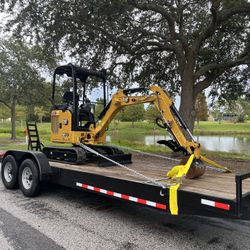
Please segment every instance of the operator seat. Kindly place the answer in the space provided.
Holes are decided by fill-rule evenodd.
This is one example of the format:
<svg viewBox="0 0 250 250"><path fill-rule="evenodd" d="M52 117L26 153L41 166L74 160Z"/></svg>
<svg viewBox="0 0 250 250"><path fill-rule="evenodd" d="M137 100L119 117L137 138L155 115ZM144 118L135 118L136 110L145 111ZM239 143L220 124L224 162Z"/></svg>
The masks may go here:
<svg viewBox="0 0 250 250"><path fill-rule="evenodd" d="M63 102L64 102L71 105L73 104L73 92L69 91L66 91L64 94L62 100L63 98ZM78 104L79 100L79 95L76 95L76 101Z"/></svg>
<svg viewBox="0 0 250 250"><path fill-rule="evenodd" d="M63 104L55 105L55 107L53 108L60 110L67 111L65 110L70 110L72 113L73 97L73 92L69 91L66 91L63 96L62 98ZM76 100L78 104L79 99L79 95L76 95Z"/></svg>
<svg viewBox="0 0 250 250"><path fill-rule="evenodd" d="M79 121L86 121L92 123L94 123L95 122L93 113L91 111L91 103L89 99L86 99L86 100L85 104L80 105L79 112Z"/></svg>

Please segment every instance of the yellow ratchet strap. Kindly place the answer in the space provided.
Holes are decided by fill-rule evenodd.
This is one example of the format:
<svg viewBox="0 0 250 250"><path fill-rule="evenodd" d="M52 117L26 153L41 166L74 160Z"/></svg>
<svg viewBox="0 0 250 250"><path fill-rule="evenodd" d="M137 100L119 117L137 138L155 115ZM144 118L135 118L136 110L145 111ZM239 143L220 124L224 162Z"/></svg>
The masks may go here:
<svg viewBox="0 0 250 250"><path fill-rule="evenodd" d="M194 158L194 154L192 154L185 165L181 165L175 166L167 173L167 176L173 180L179 180L185 175L186 175L192 163ZM176 184L170 186L169 193L169 199L170 211L172 215L178 215L178 200L177 193L178 189L180 186L180 182L177 181Z"/></svg>
<svg viewBox="0 0 250 250"><path fill-rule="evenodd" d="M233 172L231 170L226 167L222 166L219 164L201 155L200 154L200 159L208 163L209 164L210 164L216 167L225 171L226 172Z"/></svg>

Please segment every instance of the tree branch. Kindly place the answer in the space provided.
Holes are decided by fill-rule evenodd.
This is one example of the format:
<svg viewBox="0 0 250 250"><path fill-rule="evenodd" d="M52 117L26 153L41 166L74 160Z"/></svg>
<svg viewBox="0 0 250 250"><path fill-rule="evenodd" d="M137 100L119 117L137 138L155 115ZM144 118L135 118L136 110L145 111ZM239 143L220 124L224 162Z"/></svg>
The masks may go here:
<svg viewBox="0 0 250 250"><path fill-rule="evenodd" d="M223 74L224 70L219 70L216 72L214 72L208 76L203 80L197 83L194 87L194 95L195 97L205 89L209 87L214 80L222 74Z"/></svg>
<svg viewBox="0 0 250 250"><path fill-rule="evenodd" d="M10 109L11 109L11 106L7 104L8 103L0 99L0 103L4 104L4 105Z"/></svg>
<svg viewBox="0 0 250 250"><path fill-rule="evenodd" d="M205 40L214 34L214 33L219 26L230 18L234 15L242 13L249 13L250 11L250 3L244 3L240 6L229 9L225 9L225 10L220 12L218 11L219 7L220 0L214 1L216 0L213 0L212 3L211 11L212 15L212 19L209 26L207 28L194 42L193 46L196 51L198 51Z"/></svg>
<svg viewBox="0 0 250 250"><path fill-rule="evenodd" d="M175 50L175 47L171 45L167 44L161 44L160 42L152 41L146 41L148 42L143 42L140 44L131 49L131 51L133 51L135 53L142 48L152 47L150 46L158 47L160 51L161 49L162 51L166 50L173 51Z"/></svg>
<svg viewBox="0 0 250 250"><path fill-rule="evenodd" d="M202 67L195 73L194 78L196 80L210 70L221 69L219 70L224 70L227 68L231 68L240 65L245 64L249 64L250 62L250 57L248 54L244 56L240 55L237 59L233 61L229 61L221 63L214 63L208 64Z"/></svg>
<svg viewBox="0 0 250 250"><path fill-rule="evenodd" d="M115 42L122 47L128 51L128 52L131 51L131 46L126 42L122 39L121 39L118 37L112 34L105 29L101 28L100 26L96 26L92 24L86 22L85 25L88 26L93 29L99 31L105 35L110 39Z"/></svg>
<svg viewBox="0 0 250 250"><path fill-rule="evenodd" d="M118 44L120 46L128 53L132 55L142 48L146 48L149 46L156 46L160 49L158 50L165 50L174 51L175 49L175 47L173 45L165 43L161 43L156 41L152 41L142 42L139 44L133 47L129 42L116 36L116 35L111 34L108 30L103 28L98 25L93 25L93 23L87 22L87 21L83 24L94 30L96 30L100 32L109 39L106 40L110 43L110 41L111 41ZM78 20L73 17L69 18L66 19L69 21L75 21Z"/></svg>
<svg viewBox="0 0 250 250"><path fill-rule="evenodd" d="M133 6L141 10L146 11L152 11L161 14L167 21L170 32L172 39L172 41L175 41L176 39L180 41L183 47L186 52L188 51L188 42L185 36L182 35L176 32L175 20L173 16L171 16L169 12L162 7L155 4L145 3L138 3L138 2L134 0L130 0L129 3Z"/></svg>
<svg viewBox="0 0 250 250"><path fill-rule="evenodd" d="M222 12L222 14L219 18L219 22L221 23L227 20L231 17L236 14L245 13L249 13L250 11L250 4L249 2L247 3L248 2L242 4L242 5L235 8L230 9L226 9L226 10Z"/></svg>
<svg viewBox="0 0 250 250"><path fill-rule="evenodd" d="M152 47L152 48L141 50L143 51L138 51L134 54L135 58L137 58L143 55L149 54L153 52L157 52L162 51L162 50L156 47Z"/></svg>

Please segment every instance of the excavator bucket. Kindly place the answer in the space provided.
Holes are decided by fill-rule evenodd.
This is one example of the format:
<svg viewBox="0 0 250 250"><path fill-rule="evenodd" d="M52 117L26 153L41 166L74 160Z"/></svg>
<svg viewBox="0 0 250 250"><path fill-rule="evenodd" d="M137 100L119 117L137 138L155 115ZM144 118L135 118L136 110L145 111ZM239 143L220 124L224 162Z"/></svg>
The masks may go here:
<svg viewBox="0 0 250 250"><path fill-rule="evenodd" d="M186 175L187 180L188 179L192 179L197 178L201 176L205 173L206 168L202 161L198 159L194 159ZM184 156L180 162L180 165L185 165L187 162L190 156Z"/></svg>

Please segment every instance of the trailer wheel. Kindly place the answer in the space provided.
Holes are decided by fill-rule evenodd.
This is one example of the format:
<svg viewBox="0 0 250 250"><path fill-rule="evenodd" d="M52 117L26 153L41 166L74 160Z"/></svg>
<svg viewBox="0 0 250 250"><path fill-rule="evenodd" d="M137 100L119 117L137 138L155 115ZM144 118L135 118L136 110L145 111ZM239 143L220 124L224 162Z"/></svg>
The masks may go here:
<svg viewBox="0 0 250 250"><path fill-rule="evenodd" d="M30 159L27 159L23 161L20 167L18 176L18 180L20 188L24 195L28 197L33 197L38 195L40 190L40 186L39 173L37 165L34 161Z"/></svg>
<svg viewBox="0 0 250 250"><path fill-rule="evenodd" d="M18 180L17 182L18 176L18 169L17 164L15 158L11 155L9 155L5 157L2 164L1 175L2 180L4 185L7 189L13 189L17 188L18 184Z"/></svg>

